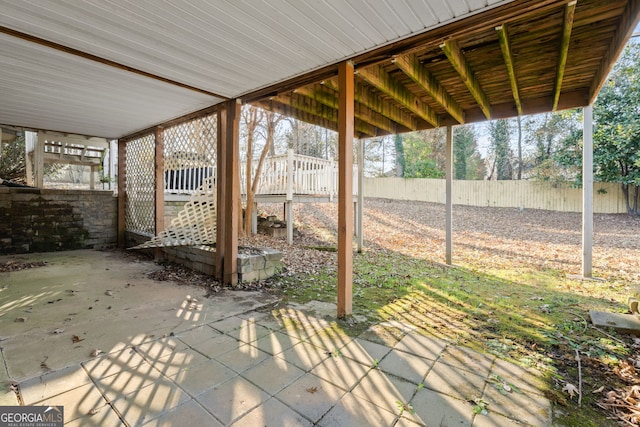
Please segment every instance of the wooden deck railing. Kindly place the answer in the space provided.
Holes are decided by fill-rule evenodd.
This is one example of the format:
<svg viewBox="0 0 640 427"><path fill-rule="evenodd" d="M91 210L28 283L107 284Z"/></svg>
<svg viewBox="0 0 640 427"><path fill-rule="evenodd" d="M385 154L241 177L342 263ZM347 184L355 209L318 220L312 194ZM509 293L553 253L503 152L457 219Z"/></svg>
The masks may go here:
<svg viewBox="0 0 640 427"><path fill-rule="evenodd" d="M266 157L259 180L256 195L283 195L288 200L292 200L293 195L328 196L331 201L337 193L338 177L337 165L336 161L295 154L290 149L287 154L270 157ZM215 176L217 167L213 166L194 167L186 169L165 171L165 192L176 194L193 194L208 176ZM240 165L241 194L246 195L246 162ZM353 167L353 194L357 194L357 165ZM252 175L255 176L258 160L254 159Z"/></svg>

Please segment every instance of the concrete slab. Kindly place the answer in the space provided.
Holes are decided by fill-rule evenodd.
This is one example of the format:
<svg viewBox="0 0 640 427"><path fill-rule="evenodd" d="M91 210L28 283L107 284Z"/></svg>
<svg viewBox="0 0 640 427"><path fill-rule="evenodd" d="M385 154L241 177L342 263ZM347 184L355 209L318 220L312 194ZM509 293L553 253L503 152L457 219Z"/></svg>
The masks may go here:
<svg viewBox="0 0 640 427"><path fill-rule="evenodd" d="M306 374L297 380L276 395L275 397L314 423L316 422L336 404L341 398L345 394L344 390L312 374Z"/></svg>
<svg viewBox="0 0 640 427"><path fill-rule="evenodd" d="M369 426L373 427L380 426L391 426L397 418L395 414L379 407L363 399L361 399L351 394L346 394L320 421L317 425L329 427L352 426Z"/></svg>
<svg viewBox="0 0 640 427"><path fill-rule="evenodd" d="M478 375L487 376L492 367L495 359L494 356L487 355L477 352L465 347L455 346L449 346L443 350L438 361L460 369L467 370Z"/></svg>
<svg viewBox="0 0 640 427"><path fill-rule="evenodd" d="M189 366L178 371L175 375L170 377L174 382L178 384L192 396L196 396L239 375L236 372L226 367L220 363L214 360L208 360L201 363Z"/></svg>
<svg viewBox="0 0 640 427"><path fill-rule="evenodd" d="M447 345L447 341L439 339L430 335L421 334L414 331L410 331L395 345L395 349L407 352L429 359L435 360L443 351Z"/></svg>
<svg viewBox="0 0 640 427"><path fill-rule="evenodd" d="M339 349L342 355L343 356L356 361L364 365L371 366L377 365L391 350L390 347L374 343L360 338L357 338L350 341L345 345Z"/></svg>
<svg viewBox="0 0 640 427"><path fill-rule="evenodd" d="M262 337L250 344L272 355L277 355L289 349L300 342L299 340L284 333L277 331L270 331L269 334Z"/></svg>
<svg viewBox="0 0 640 427"><path fill-rule="evenodd" d="M98 419L113 419L112 410L102 395L93 384L87 384L34 403L40 406L54 406L59 405L64 406L64 419L66 423L81 418L90 418L93 422L95 417ZM90 414L97 412L94 416Z"/></svg>
<svg viewBox="0 0 640 427"><path fill-rule="evenodd" d="M249 344L243 344L241 343L236 350L222 354L223 355L218 356L216 360L238 373L241 373L260 363L260 362L271 357L270 355Z"/></svg>
<svg viewBox="0 0 640 427"><path fill-rule="evenodd" d="M20 392L25 405L31 405L35 403L90 383L90 378L81 366L72 366L55 372L51 372L24 382L20 383Z"/></svg>
<svg viewBox="0 0 640 427"><path fill-rule="evenodd" d="M220 335L205 341L199 343L195 343L191 345L193 349L206 356L209 358L214 358L228 352L237 351L243 343L238 342L237 340L227 335L220 333Z"/></svg>
<svg viewBox="0 0 640 427"><path fill-rule="evenodd" d="M381 370L385 372L399 377L416 384L421 383L435 362L435 360L429 359L399 350L394 349L390 351L378 365Z"/></svg>
<svg viewBox="0 0 640 427"><path fill-rule="evenodd" d="M401 414L403 419L407 419L422 425L449 426L447 427L464 426L470 426L473 418L473 406L469 403L425 388L421 388L416 394L410 402L412 411L405 411Z"/></svg>
<svg viewBox="0 0 640 427"><path fill-rule="evenodd" d="M338 357L330 357L314 367L310 372L319 377L328 381L337 386L342 388L347 391L352 389L368 372L371 368L348 358Z"/></svg>
<svg viewBox="0 0 640 427"><path fill-rule="evenodd" d="M313 425L302 416L276 399L271 398L232 424L232 426L237 427L273 426L292 427L309 427Z"/></svg>
<svg viewBox="0 0 640 427"><path fill-rule="evenodd" d="M385 373L377 369L373 369L367 374L357 386L353 389L352 394L364 399L382 408L392 412L397 409L397 402L409 402L417 390L417 386L400 378Z"/></svg>
<svg viewBox="0 0 640 427"><path fill-rule="evenodd" d="M301 342L293 346L287 350L275 356L284 359L284 360L297 366L303 370L308 371L318 364L330 357L327 353L325 349L321 349L305 342Z"/></svg>
<svg viewBox="0 0 640 427"><path fill-rule="evenodd" d="M446 394L462 400L468 400L477 398L482 395L483 390L485 386L485 376L476 375L466 370L443 363L439 360L432 368L427 375L424 381L425 387L442 394Z"/></svg>
<svg viewBox="0 0 640 427"><path fill-rule="evenodd" d="M602 312L594 310L590 310L589 313L590 318L594 326L607 328L608 327L613 328L621 332L633 334L640 337L640 317L634 314L626 314L606 312Z"/></svg>
<svg viewBox="0 0 640 427"><path fill-rule="evenodd" d="M215 417L225 425L229 424L243 416L264 402L269 399L269 395L242 377L236 377L197 396L196 400L202 405L214 414Z"/></svg>
<svg viewBox="0 0 640 427"><path fill-rule="evenodd" d="M145 427L162 427L185 426L195 426L220 427L223 425L200 405L194 399L189 401L176 407L174 410L163 415L144 424Z"/></svg>
<svg viewBox="0 0 640 427"><path fill-rule="evenodd" d="M270 357L243 372L242 376L268 393L274 395L281 390L306 373L292 364L287 362L283 359L275 357Z"/></svg>
<svg viewBox="0 0 640 427"><path fill-rule="evenodd" d="M93 380L95 384L103 395L111 402L123 396L129 395L142 388L146 387L164 379L162 375L150 365L146 364L137 367L120 371L112 375Z"/></svg>
<svg viewBox="0 0 640 427"><path fill-rule="evenodd" d="M544 397L534 393L522 392L524 393L510 392L505 395L501 394L496 388L487 383L482 399L488 403L488 410L502 415L508 418L533 426L546 426L551 425L552 415L551 403Z"/></svg>

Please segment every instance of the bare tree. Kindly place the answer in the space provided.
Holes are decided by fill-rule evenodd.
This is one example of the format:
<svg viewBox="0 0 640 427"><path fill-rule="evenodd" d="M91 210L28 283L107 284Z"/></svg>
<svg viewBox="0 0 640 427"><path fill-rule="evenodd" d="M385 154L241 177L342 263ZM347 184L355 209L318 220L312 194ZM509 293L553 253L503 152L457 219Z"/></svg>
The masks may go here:
<svg viewBox="0 0 640 427"><path fill-rule="evenodd" d="M250 106L247 108L243 109L242 116L246 128L247 136L246 167L245 171L246 181L246 204L244 221L242 229L242 233L246 236L250 234L251 230L252 211L254 200L254 195L252 183L252 168L253 144L256 131L264 116L264 110L258 108L254 106Z"/></svg>

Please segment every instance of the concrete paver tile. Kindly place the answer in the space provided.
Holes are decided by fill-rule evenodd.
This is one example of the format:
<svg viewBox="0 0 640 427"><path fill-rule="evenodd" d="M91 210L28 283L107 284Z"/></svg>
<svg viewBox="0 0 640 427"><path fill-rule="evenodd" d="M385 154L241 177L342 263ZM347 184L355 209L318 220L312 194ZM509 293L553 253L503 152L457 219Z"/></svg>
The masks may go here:
<svg viewBox="0 0 640 427"><path fill-rule="evenodd" d="M141 388L145 387L163 379L162 374L150 365L145 363L137 367L120 371L112 375L104 377L94 380L96 385L102 393L105 396L111 401L115 400L121 397L132 393Z"/></svg>
<svg viewBox="0 0 640 427"><path fill-rule="evenodd" d="M434 360L442 353L448 343L445 341L430 335L426 335L415 332L409 332L395 345L395 349L400 350L414 354L418 356Z"/></svg>
<svg viewBox="0 0 640 427"><path fill-rule="evenodd" d="M302 342L295 345L289 349L275 356L282 358L288 362L292 363L302 369L308 371L318 364L330 357L325 351L308 343Z"/></svg>
<svg viewBox="0 0 640 427"><path fill-rule="evenodd" d="M393 347L405 336L407 331L405 329L389 325L385 326L381 324L376 324L371 326L361 334L360 333L359 338L383 345Z"/></svg>
<svg viewBox="0 0 640 427"><path fill-rule="evenodd" d="M312 374L306 374L297 380L276 395L275 397L309 419L313 422L317 422L346 392L342 389Z"/></svg>
<svg viewBox="0 0 640 427"><path fill-rule="evenodd" d="M275 394L304 374L305 372L292 364L287 362L283 359L275 357L270 357L243 372L242 376L250 381L271 395Z"/></svg>
<svg viewBox="0 0 640 427"><path fill-rule="evenodd" d="M64 406L64 418L66 423L80 418L84 418L89 416L90 411L100 411L91 417L92 421L99 419L113 418L109 413L111 409L104 398L93 384L86 384L71 390L48 398L35 403L40 406L54 406L59 405Z"/></svg>
<svg viewBox="0 0 640 427"><path fill-rule="evenodd" d="M176 383L194 397L195 396L217 385L227 381L237 376L237 373L214 360L208 360L194 365L190 365L180 370L174 375L170 377Z"/></svg>
<svg viewBox="0 0 640 427"><path fill-rule="evenodd" d="M349 358L365 365L372 366L381 360L391 351L390 347L371 342L360 338L357 338L352 340L340 349L343 356Z"/></svg>
<svg viewBox="0 0 640 427"><path fill-rule="evenodd" d="M501 394L498 389L488 384L484 392L483 398L488 404L489 411L499 413L515 420L520 421L535 426L547 426L551 425L551 415L552 415L550 402L545 398L537 394L528 392L519 393L511 391L505 395Z"/></svg>
<svg viewBox="0 0 640 427"><path fill-rule="evenodd" d="M261 350L273 355L279 354L300 342L299 340L281 332L270 331L270 333L250 343Z"/></svg>
<svg viewBox="0 0 640 427"><path fill-rule="evenodd" d="M523 391L533 392L539 394L543 394L544 390L548 390L549 386L542 377L542 375L531 368L525 368L497 358L491 370L490 376L498 376L504 380L515 385Z"/></svg>
<svg viewBox="0 0 640 427"><path fill-rule="evenodd" d="M203 325L183 332L177 335L177 338L184 343L190 346L192 346L220 336L222 333L218 331L207 325Z"/></svg>
<svg viewBox="0 0 640 427"><path fill-rule="evenodd" d="M428 372L434 364L434 360L421 357L406 352L393 349L382 360L378 366L383 371L405 379L416 384L421 383Z"/></svg>
<svg viewBox="0 0 640 427"><path fill-rule="evenodd" d="M220 333L220 335L205 341L191 345L193 349L210 358L214 358L217 356L231 351L238 350L239 346L243 344L231 337Z"/></svg>
<svg viewBox="0 0 640 427"><path fill-rule="evenodd" d="M508 418L494 412L489 408L487 415L475 415L473 422L472 427L522 427L524 424Z"/></svg>
<svg viewBox="0 0 640 427"><path fill-rule="evenodd" d="M169 354L156 360L148 362L156 369L166 376L170 377L175 375L182 370L205 361L209 359L193 349L186 349Z"/></svg>
<svg viewBox="0 0 640 427"><path fill-rule="evenodd" d="M302 416L273 397L232 424L235 427L275 426L290 427L309 427L313 425Z"/></svg>
<svg viewBox="0 0 640 427"><path fill-rule="evenodd" d="M407 411L403 412L402 417L418 423L429 426L440 426L457 427L470 426L473 418L473 406L469 403L425 388L421 388L410 402L413 412Z"/></svg>
<svg viewBox="0 0 640 427"><path fill-rule="evenodd" d="M209 326L220 332L225 333L233 331L233 330L241 328L244 325L251 323L246 319L241 318L236 316L232 316L209 324Z"/></svg>
<svg viewBox="0 0 640 427"><path fill-rule="evenodd" d="M327 327L316 331L317 333L309 336L304 341L316 346L327 350L328 351L333 351L342 348L353 339L337 327Z"/></svg>
<svg viewBox="0 0 640 427"><path fill-rule="evenodd" d="M197 396L196 399L203 407L216 416L223 424L227 425L244 415L262 403L269 399L269 395L242 377L236 377L222 384L220 384Z"/></svg>
<svg viewBox="0 0 640 427"><path fill-rule="evenodd" d="M236 372L240 373L252 367L271 356L268 354L249 344L241 344L235 351L228 352L216 357L216 360L228 367Z"/></svg>
<svg viewBox="0 0 640 427"><path fill-rule="evenodd" d="M255 341L258 339L267 335L271 332L268 328L259 325L252 322L245 321L245 323L239 328L226 332L226 334L242 342L246 343L250 343Z"/></svg>
<svg viewBox="0 0 640 427"><path fill-rule="evenodd" d="M320 421L317 425L329 427L352 426L369 426L373 427L380 426L391 426L394 422L396 418L396 414L383 409L363 399L357 397L347 393Z"/></svg>
<svg viewBox="0 0 640 427"><path fill-rule="evenodd" d="M157 360L172 353L179 352L188 348L188 345L174 337L166 337L147 342L140 345L136 346L136 351L142 355L146 360L150 361Z"/></svg>
<svg viewBox="0 0 640 427"><path fill-rule="evenodd" d="M267 311L265 312L257 312L247 313L243 315L239 315L238 317L247 318L247 319L267 328L273 331L279 331L284 327L283 323L280 319L276 317L276 313L271 311Z"/></svg>
<svg viewBox="0 0 640 427"><path fill-rule="evenodd" d="M186 392L181 389L173 382L165 378L160 378L152 383L141 388L129 394L123 395L112 401L112 404L126 422L130 425L141 425L164 414L189 400L190 398Z"/></svg>
<svg viewBox="0 0 640 427"><path fill-rule="evenodd" d="M127 347L118 352L102 356L83 362L82 365L93 380L98 379L103 377L112 375L120 371L134 368L144 363L146 363L143 357L139 354L131 347Z"/></svg>
<svg viewBox="0 0 640 427"><path fill-rule="evenodd" d="M368 401L382 408L392 412L397 408L397 401L404 402L409 402L417 389L417 385L406 381L400 378L385 373L377 369L373 369L367 374L357 386L353 389L352 394Z"/></svg>
<svg viewBox="0 0 640 427"><path fill-rule="evenodd" d="M185 426L200 427L198 426L215 427L222 426L222 424L194 400L189 400L157 418L150 421L144 425L148 427L164 427Z"/></svg>
<svg viewBox="0 0 640 427"><path fill-rule="evenodd" d="M314 367L310 372L317 376L330 382L335 385L347 390L351 389L367 374L370 368L350 359L342 357L330 357Z"/></svg>
<svg viewBox="0 0 640 427"><path fill-rule="evenodd" d="M90 379L84 370L80 365L77 365L40 376L20 383L20 392L25 405L30 405L34 403L90 383Z"/></svg>
<svg viewBox="0 0 640 427"><path fill-rule="evenodd" d="M462 400L474 399L481 396L485 385L485 377L480 376L459 368L448 365L438 361L433 367L424 380L424 386L434 391L452 396Z"/></svg>
<svg viewBox="0 0 640 427"><path fill-rule="evenodd" d="M487 376L493 364L495 357L477 352L474 351L468 348L457 346L448 346L442 353L440 359L437 361L472 372L478 375Z"/></svg>

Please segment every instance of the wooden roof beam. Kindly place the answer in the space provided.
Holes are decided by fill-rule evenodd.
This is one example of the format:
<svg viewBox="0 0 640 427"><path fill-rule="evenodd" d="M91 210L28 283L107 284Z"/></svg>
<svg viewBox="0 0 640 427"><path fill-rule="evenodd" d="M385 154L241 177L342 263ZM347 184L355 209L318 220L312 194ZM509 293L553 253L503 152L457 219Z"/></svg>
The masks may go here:
<svg viewBox="0 0 640 427"><path fill-rule="evenodd" d="M491 119L491 107L489 101L480 84L473 70L465 58L457 43L453 39L440 45L440 47L444 52L451 64L459 75L478 104L487 119Z"/></svg>
<svg viewBox="0 0 640 427"><path fill-rule="evenodd" d="M355 101L378 113L392 121L408 129L413 131L417 130L417 121L412 114L400 108L396 105L382 99L367 86L356 80L354 97ZM321 84L337 92L338 88L336 79L328 79Z"/></svg>
<svg viewBox="0 0 640 427"><path fill-rule="evenodd" d="M455 119L458 123L463 124L465 120L464 113L462 109L446 90L441 86L439 82L423 65L415 54L400 55L392 60L404 73L423 89Z"/></svg>
<svg viewBox="0 0 640 427"><path fill-rule="evenodd" d="M322 118L322 119L336 124L334 129L337 129L338 115L338 110L326 106L312 99L297 93L292 93L289 95L279 95L272 98L272 101L288 105L294 109ZM376 127L361 120L355 120L355 128L358 133L372 137L377 135Z"/></svg>
<svg viewBox="0 0 640 427"><path fill-rule="evenodd" d="M618 28L605 55L600 63L600 66L595 75L590 90L588 103L590 105L594 103L598 94L605 82L617 59L620 55L626 44L623 40L629 40L640 20L640 2L635 1L631 1L627 3L624 13L621 16Z"/></svg>
<svg viewBox="0 0 640 427"><path fill-rule="evenodd" d="M355 110L355 117L391 134L396 134L396 126L394 122L378 113L375 112L357 101L354 106ZM325 85L318 85L314 87L307 86L294 90L294 92L307 97L313 99L317 102L334 109L338 110L338 100L337 93Z"/></svg>
<svg viewBox="0 0 640 427"><path fill-rule="evenodd" d="M522 115L522 103L520 98L513 60L507 27L504 25L500 25L495 28L498 34L500 45L507 71L509 80L511 87L514 100L518 115Z"/></svg>
<svg viewBox="0 0 640 427"><path fill-rule="evenodd" d="M564 14L563 24L560 48L558 61L556 69L556 75L554 87L552 110L555 111L558 106L566 64L570 39L577 0L574 0L566 4Z"/></svg>
<svg viewBox="0 0 640 427"><path fill-rule="evenodd" d="M357 75L364 80L393 99L416 115L435 127L439 125L438 117L430 107L414 94L380 67L376 65L368 68L359 69Z"/></svg>

